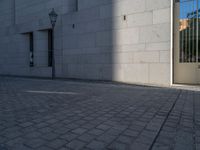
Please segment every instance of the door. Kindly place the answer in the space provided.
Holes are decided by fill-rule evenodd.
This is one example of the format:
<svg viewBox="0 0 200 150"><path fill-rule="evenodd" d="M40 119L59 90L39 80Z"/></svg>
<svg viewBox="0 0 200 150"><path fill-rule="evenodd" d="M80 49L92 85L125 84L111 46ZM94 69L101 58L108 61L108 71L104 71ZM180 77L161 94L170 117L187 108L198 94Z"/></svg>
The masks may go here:
<svg viewBox="0 0 200 150"><path fill-rule="evenodd" d="M200 12L200 0L176 0L175 4L174 15L174 40L175 38L174 45L174 82L176 83L191 84L200 84L200 41L199 43L200 37L200 30L199 26L200 26L199 22Z"/></svg>
<svg viewBox="0 0 200 150"><path fill-rule="evenodd" d="M198 84L200 84L200 64L198 64L197 75Z"/></svg>

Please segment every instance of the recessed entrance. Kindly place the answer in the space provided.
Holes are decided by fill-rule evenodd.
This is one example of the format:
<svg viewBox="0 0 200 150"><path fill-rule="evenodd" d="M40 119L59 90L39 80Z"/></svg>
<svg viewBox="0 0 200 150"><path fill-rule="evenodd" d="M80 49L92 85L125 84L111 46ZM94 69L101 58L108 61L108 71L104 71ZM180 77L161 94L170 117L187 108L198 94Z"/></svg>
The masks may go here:
<svg viewBox="0 0 200 150"><path fill-rule="evenodd" d="M200 0L176 0L175 4L174 15L174 40L175 38L174 45L174 82L176 83L189 84L200 84L200 24L199 20L200 14Z"/></svg>

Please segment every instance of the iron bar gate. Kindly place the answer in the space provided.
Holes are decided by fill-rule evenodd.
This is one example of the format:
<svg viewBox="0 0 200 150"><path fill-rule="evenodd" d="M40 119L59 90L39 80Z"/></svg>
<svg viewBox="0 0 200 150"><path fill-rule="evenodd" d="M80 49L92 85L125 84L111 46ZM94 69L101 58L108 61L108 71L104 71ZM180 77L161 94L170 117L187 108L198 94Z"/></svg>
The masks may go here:
<svg viewBox="0 0 200 150"><path fill-rule="evenodd" d="M200 41L199 43L200 37L199 31L200 29L200 24L199 20L200 14L199 16L200 10L200 0L176 0L180 5L179 25L179 30L180 42L179 40L180 48L179 59L180 63L195 63L200 62Z"/></svg>

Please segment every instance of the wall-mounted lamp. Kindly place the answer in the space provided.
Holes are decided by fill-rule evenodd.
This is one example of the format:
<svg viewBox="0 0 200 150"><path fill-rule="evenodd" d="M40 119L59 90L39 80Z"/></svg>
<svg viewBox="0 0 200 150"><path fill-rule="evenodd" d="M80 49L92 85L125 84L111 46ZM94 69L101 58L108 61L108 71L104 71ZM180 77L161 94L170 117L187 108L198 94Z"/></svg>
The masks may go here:
<svg viewBox="0 0 200 150"><path fill-rule="evenodd" d="M73 24L72 26L73 30L75 28L75 24Z"/></svg>
<svg viewBox="0 0 200 150"><path fill-rule="evenodd" d="M124 21L128 20L127 19L127 16L125 14L123 17Z"/></svg>
<svg viewBox="0 0 200 150"><path fill-rule="evenodd" d="M54 28L57 20L58 15L57 14L54 9L54 7L50 13L49 12L49 17L51 22L52 28Z"/></svg>

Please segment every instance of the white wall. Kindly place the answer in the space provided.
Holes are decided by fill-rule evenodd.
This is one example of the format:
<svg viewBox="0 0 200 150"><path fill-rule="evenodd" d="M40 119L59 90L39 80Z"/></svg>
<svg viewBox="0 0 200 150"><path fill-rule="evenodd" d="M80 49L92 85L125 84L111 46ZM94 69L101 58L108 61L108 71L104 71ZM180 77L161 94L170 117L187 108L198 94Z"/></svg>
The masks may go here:
<svg viewBox="0 0 200 150"><path fill-rule="evenodd" d="M47 33L42 30L51 28L48 15L53 7L59 15L56 32L55 33L56 38L55 41L58 41L58 39L61 39L61 32L62 28L60 19L62 14L71 12L75 10L75 0L39 0L35 1L19 0L0 0L0 8L1 14L0 19L4 21L0 24L2 24L0 28L0 53L1 51L0 60L0 74L11 75L37 76L47 77L51 75L51 68L47 65L48 61L47 56L48 56L47 49L48 48L47 41ZM27 34L25 34L29 32L34 32L34 59L35 67L31 68L29 65L29 42ZM56 56L57 68L57 73L61 75L61 64L57 63L63 59L58 59L62 55L60 46L59 49L57 45L62 45L57 42L56 48L57 50Z"/></svg>
<svg viewBox="0 0 200 150"><path fill-rule="evenodd" d="M70 14L63 16L63 56L64 76L72 78L81 78L107 80L111 80L131 83L169 85L170 83L170 22L171 24L170 15L170 10L171 4L170 0L117 0L113 1L105 0L101 1L97 0L79 0L79 12L74 14ZM75 24L75 29L72 28L72 24ZM126 20L124 20L124 15L126 15Z"/></svg>
<svg viewBox="0 0 200 150"><path fill-rule="evenodd" d="M13 15L13 11L9 11L13 0L2 0L0 3L0 10L6 13L10 14L0 31L0 50L2 55L0 57L0 74L26 75L35 76L51 76L51 68L45 67L47 62L45 54L46 48L46 34L42 30L47 29L51 27L49 21L48 14L53 7L58 12L59 16L55 31L55 43L56 73L57 77L90 79L105 80L110 80L131 83L147 84L166 85L170 84L170 30L171 20L170 16L171 0L83 0L79 0L79 11L75 12L76 4L76 0L39 0L35 1L19 0L15 0L15 15ZM33 69L29 67L29 50L27 47L26 35L21 33L34 32L35 40L36 65ZM3 14L1 17L5 17ZM126 18L124 21L124 15Z"/></svg>

